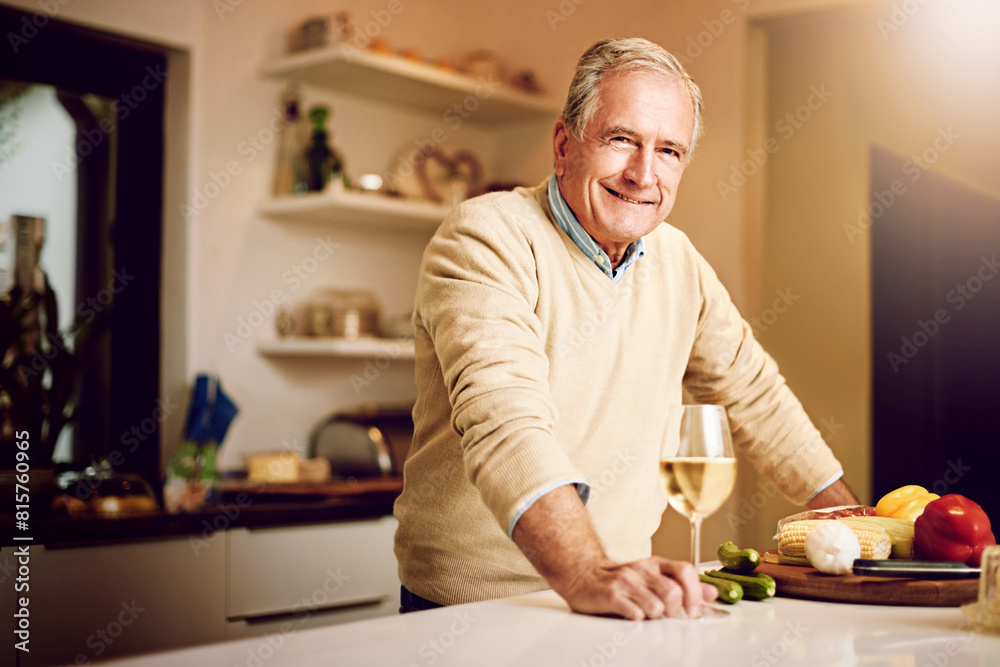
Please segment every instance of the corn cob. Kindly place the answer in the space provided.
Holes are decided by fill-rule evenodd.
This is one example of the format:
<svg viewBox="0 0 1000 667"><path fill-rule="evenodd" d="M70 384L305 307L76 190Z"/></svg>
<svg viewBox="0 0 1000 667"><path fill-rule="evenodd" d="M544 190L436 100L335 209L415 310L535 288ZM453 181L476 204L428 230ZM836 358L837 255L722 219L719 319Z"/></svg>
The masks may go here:
<svg viewBox="0 0 1000 667"><path fill-rule="evenodd" d="M762 562L773 564L779 564L801 566L809 566L810 564L806 556L789 556L778 553L770 552L766 552L761 555Z"/></svg>
<svg viewBox="0 0 1000 667"><path fill-rule="evenodd" d="M858 538L861 548L861 558L881 560L888 558L891 552L891 542L887 531L881 526L850 523L848 525ZM824 520L802 520L787 523L783 526L779 535L779 554L785 556L805 556L804 544L806 536L812 527Z"/></svg>
<svg viewBox="0 0 1000 667"><path fill-rule="evenodd" d="M889 536L891 543L891 551L890 558L896 558L909 560L913 558L914 521L897 518L873 516L865 516L861 517L845 517L839 520L856 525L875 525L884 528Z"/></svg>

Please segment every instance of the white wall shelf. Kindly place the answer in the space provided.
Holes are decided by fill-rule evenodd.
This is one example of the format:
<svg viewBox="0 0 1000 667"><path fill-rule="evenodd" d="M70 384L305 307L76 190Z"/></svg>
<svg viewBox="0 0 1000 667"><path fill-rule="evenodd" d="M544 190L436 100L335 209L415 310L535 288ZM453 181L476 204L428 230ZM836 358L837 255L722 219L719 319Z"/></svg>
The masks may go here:
<svg viewBox="0 0 1000 667"><path fill-rule="evenodd" d="M561 106L542 96L519 90L497 82L487 83L474 77L390 54L332 46L284 56L266 64L263 68L265 76L294 80L387 102L407 108L445 114L457 104L465 108L456 118L474 123L489 124L517 122L532 120L553 120L560 114Z"/></svg>
<svg viewBox="0 0 1000 667"><path fill-rule="evenodd" d="M352 340L324 337L310 337L300 336L261 341L257 345L257 349L260 354L270 357L313 357L320 356L346 358L374 358L387 355L390 359L414 359L414 340L405 338L393 339L371 338L361 338Z"/></svg>
<svg viewBox="0 0 1000 667"><path fill-rule="evenodd" d="M429 232L435 230L450 209L445 206L426 201L390 197L373 193L363 193L351 191L332 193L313 193L297 196L287 196L268 200L259 205L259 212L266 217L283 220L306 220L328 222L332 224L352 225L361 224L370 226Z"/></svg>
<svg viewBox="0 0 1000 667"><path fill-rule="evenodd" d="M316 86L391 104L406 111L432 113L447 123L452 113L458 120L498 129L512 124L533 121L552 121L561 113L561 105L545 97L396 55L352 49L346 50L336 45L280 57L263 65L263 76ZM339 191L273 198L260 203L258 211L261 216L285 223L304 221L351 227L376 233L386 230L430 236L449 212L450 207L423 200L407 199L354 191ZM348 340L329 338L289 337L257 342L258 354L277 360L315 357L369 359L385 356L394 359L414 359L413 339L373 339ZM415 235L412 241L427 242Z"/></svg>

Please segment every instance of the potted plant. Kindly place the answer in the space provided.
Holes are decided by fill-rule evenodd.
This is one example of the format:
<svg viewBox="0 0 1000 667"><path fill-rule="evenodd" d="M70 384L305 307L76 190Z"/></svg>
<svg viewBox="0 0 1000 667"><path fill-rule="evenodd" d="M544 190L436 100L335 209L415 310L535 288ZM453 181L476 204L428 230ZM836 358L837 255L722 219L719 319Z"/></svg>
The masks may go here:
<svg viewBox="0 0 1000 667"><path fill-rule="evenodd" d="M112 308L106 309L87 324L78 319L65 332L58 329L58 307L55 293L41 274L41 280L35 281L40 290L26 289L19 284L0 299L0 443L3 458L1 468L6 471L15 470L16 441L28 436L32 484L37 486L40 502L51 490L54 451L60 432L74 417L80 377L86 360L93 355L108 324Z"/></svg>

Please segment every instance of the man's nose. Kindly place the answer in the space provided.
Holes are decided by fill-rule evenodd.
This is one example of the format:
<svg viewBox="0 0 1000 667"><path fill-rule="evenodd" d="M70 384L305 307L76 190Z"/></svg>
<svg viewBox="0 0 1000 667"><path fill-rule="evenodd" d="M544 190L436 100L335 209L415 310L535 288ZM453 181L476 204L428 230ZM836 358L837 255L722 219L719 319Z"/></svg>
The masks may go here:
<svg viewBox="0 0 1000 667"><path fill-rule="evenodd" d="M655 156L653 150L640 149L631 155L626 166L624 176L638 186L645 187L655 184L656 179L655 168Z"/></svg>

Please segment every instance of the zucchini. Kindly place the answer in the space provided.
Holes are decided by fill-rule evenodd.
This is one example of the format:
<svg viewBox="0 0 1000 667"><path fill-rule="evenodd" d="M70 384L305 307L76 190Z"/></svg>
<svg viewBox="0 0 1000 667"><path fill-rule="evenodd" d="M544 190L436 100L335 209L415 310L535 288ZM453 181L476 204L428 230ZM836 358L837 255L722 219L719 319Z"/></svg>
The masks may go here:
<svg viewBox="0 0 1000 667"><path fill-rule="evenodd" d="M718 590L718 600L730 604L734 604L743 598L744 592L743 588L739 583L732 581L714 577L704 574L700 574L699 577L701 581L715 586Z"/></svg>
<svg viewBox="0 0 1000 667"><path fill-rule="evenodd" d="M717 553L718 559L726 569L734 573L741 574L752 572L760 563L761 559L759 553L753 549L746 549L740 550L731 540L719 546Z"/></svg>
<svg viewBox="0 0 1000 667"><path fill-rule="evenodd" d="M744 590L744 598L756 600L762 600L770 598L774 596L776 592L776 584L773 578L768 575L761 573L750 575L743 575L735 574L721 570L711 570L705 573L710 577L733 581L740 584Z"/></svg>

